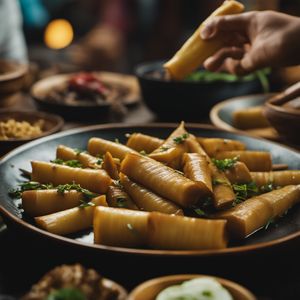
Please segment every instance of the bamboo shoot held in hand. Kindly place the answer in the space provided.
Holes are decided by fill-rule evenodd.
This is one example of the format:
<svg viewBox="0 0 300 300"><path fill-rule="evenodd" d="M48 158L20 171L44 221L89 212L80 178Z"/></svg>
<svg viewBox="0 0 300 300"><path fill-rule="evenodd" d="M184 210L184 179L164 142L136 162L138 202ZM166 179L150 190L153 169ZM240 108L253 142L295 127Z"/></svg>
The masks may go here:
<svg viewBox="0 0 300 300"><path fill-rule="evenodd" d="M177 53L173 57L173 58L163 65L173 79L178 80L184 79L188 75L195 70L210 56L223 46L225 41L223 41L222 36L219 36L210 40L202 40L200 33L204 27L206 22L210 19L215 16L220 16L224 15L241 13L244 9L244 6L240 3L236 1L232 0L233 1L226 1L209 16L207 20L203 22L193 34L185 43Z"/></svg>

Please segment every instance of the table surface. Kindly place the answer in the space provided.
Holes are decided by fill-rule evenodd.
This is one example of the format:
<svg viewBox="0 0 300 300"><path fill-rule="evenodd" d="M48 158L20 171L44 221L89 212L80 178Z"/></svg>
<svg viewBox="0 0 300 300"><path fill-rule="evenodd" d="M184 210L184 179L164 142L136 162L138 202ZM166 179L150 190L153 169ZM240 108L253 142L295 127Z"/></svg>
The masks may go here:
<svg viewBox="0 0 300 300"><path fill-rule="evenodd" d="M208 266L200 269L198 273L202 273L206 269L208 274L224 277L238 282L246 286L256 294L259 300L268 300L272 299L277 300L295 300L300 299L300 282L299 261L300 241L290 246L288 250L272 252L262 257L257 256L233 260L229 258L227 264L222 262L220 265L215 265L210 261ZM54 245L50 250L47 245L43 245L33 236L21 233L12 226L8 226L5 230L0 230L0 299L6 299L2 295L7 294L16 296L25 291L46 272L56 264L80 262L93 268L93 264L86 263L86 259L78 259L78 256L73 257L59 253L59 248ZM127 114L123 117L122 122L132 124L152 122L156 121L155 116L141 103L135 107L128 110ZM17 108L37 110L32 100L28 96L24 95L18 99L18 101L13 108ZM126 278L120 282L129 290L134 287L133 282L138 283L153 276L145 275L145 278L140 277L131 282L124 274L119 278ZM162 269L157 265L157 272L154 276L171 274L176 272L176 266L171 266L170 269ZM66 122L62 130L94 124L96 123ZM178 271L189 269L185 267L184 269L178 268ZM191 268L192 272L196 274L195 269ZM121 274L125 270L119 270ZM113 266L113 268L118 268L118 266ZM117 278L109 277L113 280Z"/></svg>

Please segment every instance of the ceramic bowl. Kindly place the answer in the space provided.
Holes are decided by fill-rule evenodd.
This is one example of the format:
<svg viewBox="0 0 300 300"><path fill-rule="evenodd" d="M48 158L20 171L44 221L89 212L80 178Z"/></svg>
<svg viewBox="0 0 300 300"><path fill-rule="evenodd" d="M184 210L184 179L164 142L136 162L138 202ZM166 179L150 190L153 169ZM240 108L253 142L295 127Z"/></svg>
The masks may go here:
<svg viewBox="0 0 300 300"><path fill-rule="evenodd" d="M256 297L248 290L242 286L236 283L222 278L206 276L207 275L187 274L182 274L180 275L174 275L155 278L147 281L137 286L129 295L128 300L155 300L157 295L164 289L170 286L180 284L185 281L201 277L207 277L216 279L223 287L227 289L232 296L234 300L256 300Z"/></svg>
<svg viewBox="0 0 300 300"><path fill-rule="evenodd" d="M260 83L257 79L245 82L226 82L222 81L204 82L178 81L170 81L162 79L158 76L152 75L155 73L160 75L163 71L163 62L157 61L138 65L135 72L138 78L144 102L162 121L198 121L208 116L210 109L217 103L228 98L251 93L261 92L262 88Z"/></svg>
<svg viewBox="0 0 300 300"><path fill-rule="evenodd" d="M17 93L22 89L28 69L28 65L18 63L13 61L5 60L0 60L0 107L5 107L9 106L13 104L17 98Z"/></svg>

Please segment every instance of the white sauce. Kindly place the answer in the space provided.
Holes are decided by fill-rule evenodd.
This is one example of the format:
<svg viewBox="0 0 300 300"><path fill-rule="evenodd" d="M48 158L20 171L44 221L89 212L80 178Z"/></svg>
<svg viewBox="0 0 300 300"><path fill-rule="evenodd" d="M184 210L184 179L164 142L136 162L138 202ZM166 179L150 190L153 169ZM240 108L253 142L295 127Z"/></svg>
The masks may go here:
<svg viewBox="0 0 300 300"><path fill-rule="evenodd" d="M216 279L210 278L202 277L204 278L197 278L184 282L180 285L176 285L169 287L165 289L161 292L159 294L156 298L156 300L233 300L233 298L230 294Z"/></svg>

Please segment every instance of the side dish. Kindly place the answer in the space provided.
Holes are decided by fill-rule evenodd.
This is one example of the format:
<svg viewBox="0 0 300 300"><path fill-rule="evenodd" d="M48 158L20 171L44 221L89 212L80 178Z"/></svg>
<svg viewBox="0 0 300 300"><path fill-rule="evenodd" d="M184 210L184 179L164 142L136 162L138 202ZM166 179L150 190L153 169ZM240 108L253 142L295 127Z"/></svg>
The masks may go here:
<svg viewBox="0 0 300 300"><path fill-rule="evenodd" d="M45 121L41 119L33 123L30 123L26 121L18 121L14 119L8 119L10 120L0 122L0 140L18 139L31 138L41 135L43 131L44 122Z"/></svg>
<svg viewBox="0 0 300 300"><path fill-rule="evenodd" d="M137 247L158 249L183 250L222 249L227 247L229 241L246 238L258 230L267 227L286 215L288 210L300 201L300 170L274 171L271 152L248 150L245 144L240 141L195 136L185 128L183 121L169 136L163 139L138 132L126 134L127 144L122 144L119 140L109 141L99 137L91 137L87 145L87 151L59 145L56 150L56 158L49 158L50 162L40 161L31 161L30 181L23 183L10 194L21 199L24 213L34 219L37 226L49 232L61 235L66 235L93 227L94 243L119 247Z"/></svg>
<svg viewBox="0 0 300 300"><path fill-rule="evenodd" d="M78 264L73 265L63 265L55 268L43 276L37 283L32 286L30 291L26 295L21 298L21 300L118 300L120 292L117 288L107 284L106 280L93 269L86 269L82 266Z"/></svg>

